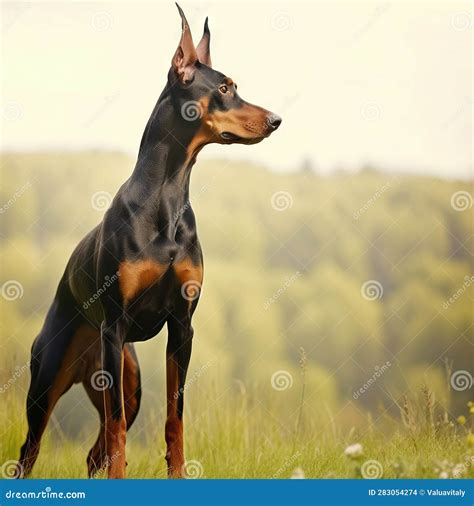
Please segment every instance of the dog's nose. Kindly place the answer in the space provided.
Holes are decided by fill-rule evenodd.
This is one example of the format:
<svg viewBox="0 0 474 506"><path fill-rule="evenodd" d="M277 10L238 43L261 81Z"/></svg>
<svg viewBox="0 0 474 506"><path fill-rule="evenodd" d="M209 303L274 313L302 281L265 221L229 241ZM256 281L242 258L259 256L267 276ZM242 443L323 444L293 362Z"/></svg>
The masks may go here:
<svg viewBox="0 0 474 506"><path fill-rule="evenodd" d="M269 116L267 120L268 122L268 124L273 131L277 129L280 125L282 121L282 118L279 116L275 114L273 114Z"/></svg>

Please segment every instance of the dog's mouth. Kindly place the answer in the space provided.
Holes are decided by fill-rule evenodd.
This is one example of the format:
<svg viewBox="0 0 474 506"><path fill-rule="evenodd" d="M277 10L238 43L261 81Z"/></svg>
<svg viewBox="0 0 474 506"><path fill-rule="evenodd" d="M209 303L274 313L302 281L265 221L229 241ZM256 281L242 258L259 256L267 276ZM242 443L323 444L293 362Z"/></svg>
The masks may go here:
<svg viewBox="0 0 474 506"><path fill-rule="evenodd" d="M221 139L226 143L234 143L251 144L255 144L263 140L265 138L263 137L245 138L228 131L225 131L220 134Z"/></svg>
<svg viewBox="0 0 474 506"><path fill-rule="evenodd" d="M229 142L237 142L243 140L243 138L239 136L228 131L225 131L220 134L220 135L223 140Z"/></svg>

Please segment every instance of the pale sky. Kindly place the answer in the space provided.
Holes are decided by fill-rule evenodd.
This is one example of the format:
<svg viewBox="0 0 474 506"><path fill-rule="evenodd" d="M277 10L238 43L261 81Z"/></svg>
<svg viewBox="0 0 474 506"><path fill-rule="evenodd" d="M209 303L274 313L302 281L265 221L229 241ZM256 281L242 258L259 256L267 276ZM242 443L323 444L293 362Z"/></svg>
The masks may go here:
<svg viewBox="0 0 474 506"><path fill-rule="evenodd" d="M187 15L196 45L200 37L204 18L208 14L212 37L211 51L214 67L236 80L242 97L282 115L284 124L271 138L255 146L208 146L199 156L252 160L277 170L297 169L304 158L310 158L321 172L342 168L355 169L367 163L384 168L453 177L472 177L472 2L391 1L365 2L348 1L276 2L255 0L251 2L181 0L181 5ZM125 151L135 156L144 126L161 91L180 35L180 20L173 1L54 2L2 3L2 149L34 150L99 148Z"/></svg>

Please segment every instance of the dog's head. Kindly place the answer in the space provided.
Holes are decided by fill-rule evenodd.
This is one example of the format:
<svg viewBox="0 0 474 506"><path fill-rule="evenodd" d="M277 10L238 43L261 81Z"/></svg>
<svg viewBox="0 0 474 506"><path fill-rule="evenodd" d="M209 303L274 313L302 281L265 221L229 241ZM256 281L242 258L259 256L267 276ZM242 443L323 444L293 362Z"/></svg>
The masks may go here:
<svg viewBox="0 0 474 506"><path fill-rule="evenodd" d="M212 68L210 53L210 34L207 17L205 22L203 35L197 47L194 46L190 29L182 9L177 5L182 21L182 35L177 49L173 57L169 78L169 82L177 111L185 122L198 122L198 135L200 144L216 143L225 144L236 143L253 144L261 141L278 128L282 121L279 116L261 107L248 103L240 97L237 91L237 85L231 78Z"/></svg>

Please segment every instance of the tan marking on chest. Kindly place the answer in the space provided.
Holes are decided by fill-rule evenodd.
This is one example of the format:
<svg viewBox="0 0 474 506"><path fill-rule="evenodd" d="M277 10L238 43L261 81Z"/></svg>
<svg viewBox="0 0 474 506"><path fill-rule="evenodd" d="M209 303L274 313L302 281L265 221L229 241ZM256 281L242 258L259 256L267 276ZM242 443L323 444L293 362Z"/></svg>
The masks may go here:
<svg viewBox="0 0 474 506"><path fill-rule="evenodd" d="M125 301L128 302L141 292L159 280L163 275L169 266L149 260L141 260L136 262L122 262L119 267L119 278L120 290Z"/></svg>
<svg viewBox="0 0 474 506"><path fill-rule="evenodd" d="M173 264L173 269L180 283L183 284L189 281L195 281L201 284L203 279L203 267L199 264L197 265L192 262L190 258L186 258L182 260Z"/></svg>

